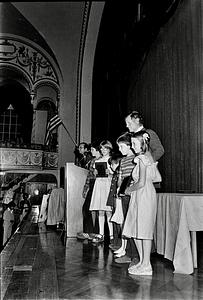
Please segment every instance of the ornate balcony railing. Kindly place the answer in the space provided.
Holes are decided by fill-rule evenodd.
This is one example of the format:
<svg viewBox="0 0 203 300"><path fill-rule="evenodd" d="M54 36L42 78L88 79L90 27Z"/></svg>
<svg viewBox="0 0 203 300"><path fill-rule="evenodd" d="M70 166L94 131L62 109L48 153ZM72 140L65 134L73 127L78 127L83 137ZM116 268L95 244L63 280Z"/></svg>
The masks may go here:
<svg viewBox="0 0 203 300"><path fill-rule="evenodd" d="M57 169L58 167L58 153L54 152L49 152L44 150L38 149L13 148L6 148L2 147L4 148L0 148L0 170L20 169L21 170L34 170L53 169Z"/></svg>

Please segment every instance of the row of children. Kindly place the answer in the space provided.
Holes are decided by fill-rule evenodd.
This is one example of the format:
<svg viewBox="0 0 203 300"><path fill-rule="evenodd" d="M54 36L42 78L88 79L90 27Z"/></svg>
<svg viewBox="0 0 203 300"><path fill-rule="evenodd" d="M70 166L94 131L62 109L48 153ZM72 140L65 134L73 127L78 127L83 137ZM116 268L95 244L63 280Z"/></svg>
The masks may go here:
<svg viewBox="0 0 203 300"><path fill-rule="evenodd" d="M122 156L117 156L113 155L113 148L111 142L107 140L102 142L98 145L92 144L91 149L93 158L90 163L89 171L83 192L83 196L85 200L83 207L83 212L84 220L94 220L97 213L98 217L98 234L91 235L84 229L83 237L90 239L95 243L100 243L104 241L104 232L105 214L106 216L109 231L110 247L113 251L117 260L126 256L127 250L131 248L130 244L135 244L139 257L139 261L132 260L133 254L129 260L123 262L131 262L128 271L130 274L143 275L152 275L152 267L150 261L150 256L152 244L154 227L156 218L156 191L153 183L161 181L161 176L157 167L157 161L163 155L164 151L163 147L156 133L149 129L144 128L141 115L137 112L133 112L124 119L129 132L122 135L116 141L120 152ZM100 171L97 167L98 163L106 163L106 176L99 175ZM121 231L121 244L119 248L114 243L119 230ZM93 213L94 218L90 218Z"/></svg>

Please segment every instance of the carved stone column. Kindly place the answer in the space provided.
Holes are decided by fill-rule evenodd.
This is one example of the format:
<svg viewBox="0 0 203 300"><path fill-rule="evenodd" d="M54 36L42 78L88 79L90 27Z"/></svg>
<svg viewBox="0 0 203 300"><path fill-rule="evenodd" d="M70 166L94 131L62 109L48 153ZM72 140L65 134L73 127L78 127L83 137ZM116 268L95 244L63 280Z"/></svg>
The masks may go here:
<svg viewBox="0 0 203 300"><path fill-rule="evenodd" d="M31 99L31 103L33 106L33 117L32 130L31 139L31 143L35 143L35 132L36 116L36 112L34 102L35 95L34 91L31 91L30 95Z"/></svg>

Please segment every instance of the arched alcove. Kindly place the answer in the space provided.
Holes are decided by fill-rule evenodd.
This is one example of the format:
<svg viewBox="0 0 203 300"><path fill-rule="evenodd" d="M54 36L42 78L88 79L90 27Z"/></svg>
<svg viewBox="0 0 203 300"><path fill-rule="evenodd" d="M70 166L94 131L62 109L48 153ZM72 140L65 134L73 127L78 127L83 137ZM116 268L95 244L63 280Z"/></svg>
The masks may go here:
<svg viewBox="0 0 203 300"><path fill-rule="evenodd" d="M27 91L25 87L14 80L7 80L4 84L0 86L1 101L0 112L1 115L6 112L11 103L12 107L19 118L19 122L21 125L19 131L20 129L20 137L24 143L30 143L31 139L32 124L33 114L33 109L29 92ZM11 123L14 124L14 122Z"/></svg>
<svg viewBox="0 0 203 300"><path fill-rule="evenodd" d="M54 117L55 111L56 113L56 108L55 104L50 100L52 99L47 98L43 98L38 104L36 109L40 111L47 111L48 116L47 114L48 119L50 119L53 115Z"/></svg>

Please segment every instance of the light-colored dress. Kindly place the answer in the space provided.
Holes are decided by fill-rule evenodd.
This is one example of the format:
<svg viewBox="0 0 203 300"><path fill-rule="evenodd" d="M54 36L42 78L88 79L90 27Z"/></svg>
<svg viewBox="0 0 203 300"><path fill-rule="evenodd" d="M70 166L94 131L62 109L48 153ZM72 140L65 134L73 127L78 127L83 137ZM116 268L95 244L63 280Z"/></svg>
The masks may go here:
<svg viewBox="0 0 203 300"><path fill-rule="evenodd" d="M156 191L154 187L153 182L161 182L161 176L158 170L157 166L157 162L152 163L146 155L138 155L134 160L136 165L132 173L133 178L136 183L138 181L139 177L140 164L143 163L146 168L146 174L145 185L141 188L137 190L132 192L128 210L126 218L123 229L122 235L126 237L131 237L139 239L153 239L154 226L156 220L157 204Z"/></svg>
<svg viewBox="0 0 203 300"><path fill-rule="evenodd" d="M111 183L112 177L112 173L113 173L108 163L107 163L108 169L110 173L108 176L109 177L98 177L96 178L92 194L90 206L89 210L109 211L113 211L112 210L111 206L108 206L106 205L108 197L110 190ZM104 156L106 157L102 157L97 160L95 160L95 162L108 162L109 156Z"/></svg>

